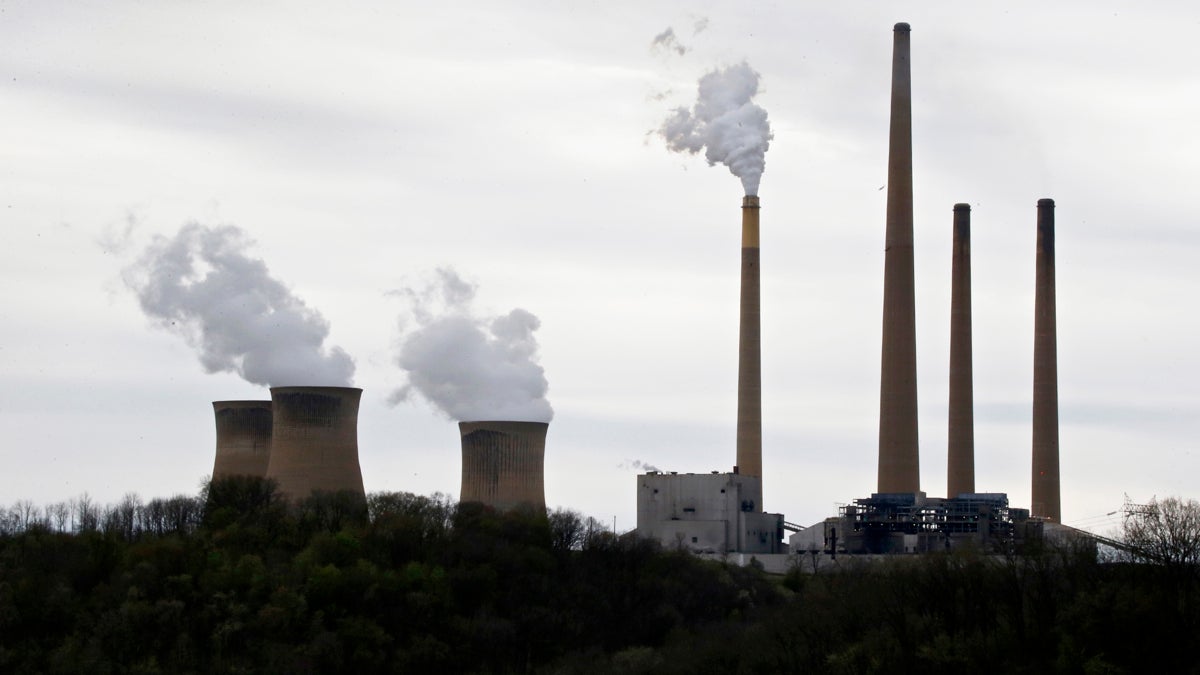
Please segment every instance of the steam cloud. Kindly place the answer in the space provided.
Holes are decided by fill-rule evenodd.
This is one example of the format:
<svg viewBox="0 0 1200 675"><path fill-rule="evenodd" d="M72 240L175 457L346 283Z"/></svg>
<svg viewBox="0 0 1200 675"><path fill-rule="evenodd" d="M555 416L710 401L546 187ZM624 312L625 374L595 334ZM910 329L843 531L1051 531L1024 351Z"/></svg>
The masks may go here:
<svg viewBox="0 0 1200 675"><path fill-rule="evenodd" d="M309 385L350 386L355 367L352 359L339 347L327 349L322 346L329 333L328 322L270 275L264 260L249 258L242 252L251 244L243 231L235 226L210 227L189 222L172 239L157 235L135 263L125 269L125 284L136 293L143 312L162 327L179 334L196 350L206 372L233 372L252 383L267 386Z"/></svg>
<svg viewBox="0 0 1200 675"><path fill-rule="evenodd" d="M398 293L410 299L415 326L400 342L396 362L407 374L408 384L394 392L389 399L395 404L418 394L451 419L462 421L485 421L492 420L549 422L554 414L547 399L548 383L543 369L538 363L538 344L533 334L540 326L539 318L524 309L515 309L503 316L485 317L473 315L471 306L477 287L463 280L451 269L443 268L436 271L436 280L423 290L406 289Z"/></svg>
<svg viewBox="0 0 1200 675"><path fill-rule="evenodd" d="M751 101L758 92L759 75L745 62L709 72L699 80L697 101L692 109L679 107L663 123L658 131L671 151L695 154L704 149L709 166L719 163L726 165L733 174L741 179L746 195L757 195L760 180L765 167L765 154L773 137L765 110Z"/></svg>

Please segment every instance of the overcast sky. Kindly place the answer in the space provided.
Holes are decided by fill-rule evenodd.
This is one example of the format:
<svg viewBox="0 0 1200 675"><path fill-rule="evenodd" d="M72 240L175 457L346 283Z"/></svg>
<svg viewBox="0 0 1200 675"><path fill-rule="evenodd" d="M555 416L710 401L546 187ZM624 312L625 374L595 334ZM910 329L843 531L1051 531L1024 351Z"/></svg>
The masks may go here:
<svg viewBox="0 0 1200 675"><path fill-rule="evenodd" d="M632 528L638 462L680 472L728 471L734 462L741 183L701 157L673 154L652 134L674 107L691 105L704 72L744 60L762 76L759 97L774 131L761 184L765 507L796 523L812 523L875 489L889 86L893 23L912 24L916 292L922 489L944 496L952 206L972 204L977 487L1029 505L1036 201L1047 196L1057 202L1057 301L1063 521L1091 526L1129 497L1200 496L1198 207L1200 90L1200 11L1193 3L1027 2L685 3L639 2L298 3L290 2L4 2L0 12L0 503L59 501L87 492L100 501L194 492L213 467L213 400L270 397L233 374L206 374L193 348L143 315L121 272L156 235L173 236L186 222L238 225L255 241L246 251L330 323L329 339L355 360L361 464L367 489L458 494L460 450L456 425L419 400L389 407L388 394L407 383L394 358L406 304L388 291L413 286L444 265L478 286L476 310L498 316L519 307L534 314L554 417L546 444L546 501ZM681 49L652 49L652 40L670 26Z"/></svg>

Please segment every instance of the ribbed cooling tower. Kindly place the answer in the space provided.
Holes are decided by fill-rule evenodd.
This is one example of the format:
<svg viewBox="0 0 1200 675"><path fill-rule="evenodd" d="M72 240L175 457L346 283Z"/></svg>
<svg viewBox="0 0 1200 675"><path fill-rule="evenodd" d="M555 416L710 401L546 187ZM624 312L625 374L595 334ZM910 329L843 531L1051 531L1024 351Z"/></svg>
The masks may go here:
<svg viewBox="0 0 1200 675"><path fill-rule="evenodd" d="M949 393L947 487L947 497L952 498L960 494L975 492L973 426L973 381L970 243L970 205L956 203L953 214L953 239Z"/></svg>
<svg viewBox="0 0 1200 675"><path fill-rule="evenodd" d="M544 453L548 424L540 422L492 421L459 422L462 451L462 478L459 502L479 502L499 510L508 510L524 503L538 509L545 509L544 482Z"/></svg>
<svg viewBox="0 0 1200 675"><path fill-rule="evenodd" d="M1032 514L1061 523L1057 379L1056 333L1054 200L1040 199L1037 205L1037 238L1035 300L1034 389L1033 396L1032 474Z"/></svg>
<svg viewBox="0 0 1200 675"><path fill-rule="evenodd" d="M746 195L743 200L742 213L741 279L736 456L739 474L762 477L761 367L760 338L760 298L759 197Z"/></svg>
<svg viewBox="0 0 1200 675"><path fill-rule="evenodd" d="M271 387L273 414L272 447L266 476L278 482L280 492L293 500L305 499L315 491L335 492L347 490L365 494L358 455L357 430L357 417L362 390L356 387Z"/></svg>
<svg viewBox="0 0 1200 675"><path fill-rule="evenodd" d="M904 22L894 26L894 41L888 175L880 407L878 489L879 493L916 492L920 491L917 408L913 235L910 43L910 26Z"/></svg>
<svg viewBox="0 0 1200 675"><path fill-rule="evenodd" d="M267 472L272 434L272 414L271 401L242 400L238 401L213 401L216 430L216 449L212 480L235 475L264 477Z"/></svg>

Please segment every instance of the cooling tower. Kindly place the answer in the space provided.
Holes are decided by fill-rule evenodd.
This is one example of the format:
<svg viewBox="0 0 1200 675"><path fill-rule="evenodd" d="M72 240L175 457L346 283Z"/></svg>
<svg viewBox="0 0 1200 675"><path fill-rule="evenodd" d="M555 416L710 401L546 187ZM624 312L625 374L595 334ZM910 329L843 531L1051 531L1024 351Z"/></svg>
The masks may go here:
<svg viewBox="0 0 1200 675"><path fill-rule="evenodd" d="M759 197L746 195L743 200L742 215L741 279L736 454L738 473L756 477L762 477L761 367L760 338L760 300Z"/></svg>
<svg viewBox="0 0 1200 675"><path fill-rule="evenodd" d="M897 23L894 28L886 229L879 438L878 493L910 493L920 491L917 406L913 238L912 149L911 118L910 29L907 23Z"/></svg>
<svg viewBox="0 0 1200 675"><path fill-rule="evenodd" d="M365 495L358 455L357 418L362 389L341 387L293 387L271 387L273 413L272 446L266 476L278 482L280 492L293 500L305 499L315 491L334 492L348 490Z"/></svg>
<svg viewBox="0 0 1200 675"><path fill-rule="evenodd" d="M974 493L973 390L971 283L970 248L970 205L956 203L953 214L953 234L949 393L947 484L947 498L953 498L962 493Z"/></svg>
<svg viewBox="0 0 1200 675"><path fill-rule="evenodd" d="M216 452L212 480L235 475L263 477L267 474L272 433L272 414L271 401L243 400L239 401L213 401L216 430Z"/></svg>
<svg viewBox="0 0 1200 675"><path fill-rule="evenodd" d="M1056 334L1054 200L1040 199L1037 205L1037 240L1035 294L1035 330L1032 454L1032 515L1061 522L1057 380Z"/></svg>
<svg viewBox="0 0 1200 675"><path fill-rule="evenodd" d="M540 422L492 421L459 422L462 451L462 478L459 502L479 502L499 510L509 510L523 503L537 509L545 509L544 482L544 453L548 424Z"/></svg>

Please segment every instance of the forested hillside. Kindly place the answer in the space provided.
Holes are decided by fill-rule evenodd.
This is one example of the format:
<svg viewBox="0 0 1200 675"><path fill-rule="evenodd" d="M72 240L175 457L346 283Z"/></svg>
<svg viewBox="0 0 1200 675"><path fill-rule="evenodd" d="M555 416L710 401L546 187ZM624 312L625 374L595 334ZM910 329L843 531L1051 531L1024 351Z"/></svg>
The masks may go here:
<svg viewBox="0 0 1200 675"><path fill-rule="evenodd" d="M372 494L365 503L348 495L320 495L290 509L260 480L227 480L209 486L201 495L85 509L91 516L80 523L76 507L57 522L53 509L7 510L0 540L0 672L141 673L335 672L488 673L1062 672L1067 673L1200 672L1194 641L1200 627L1200 600L1195 567L1098 562L1090 550L1053 550L1002 561L960 552L864 565L841 559L840 571L770 577L755 570L707 561L605 531L593 520L568 511L497 514L473 505L402 493Z"/></svg>

